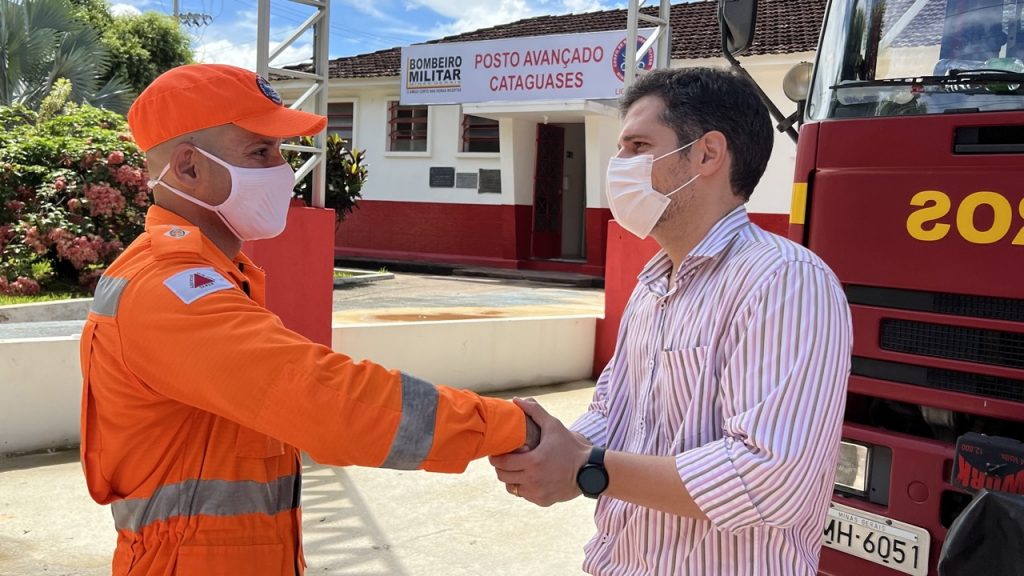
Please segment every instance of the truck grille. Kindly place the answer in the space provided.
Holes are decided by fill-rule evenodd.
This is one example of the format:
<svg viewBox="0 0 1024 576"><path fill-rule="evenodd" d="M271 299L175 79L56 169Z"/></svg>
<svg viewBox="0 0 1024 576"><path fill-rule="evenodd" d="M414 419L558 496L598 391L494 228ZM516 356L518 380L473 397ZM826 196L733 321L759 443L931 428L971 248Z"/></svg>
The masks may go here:
<svg viewBox="0 0 1024 576"><path fill-rule="evenodd" d="M1024 401L1024 380L1005 378L888 361L878 360L855 356L852 360L852 374L869 378L891 381L937 389L1018 402Z"/></svg>
<svg viewBox="0 0 1024 576"><path fill-rule="evenodd" d="M1024 369L1024 333L1020 333L947 325L897 319L885 319L881 321L880 338L880 347L885 350L910 354L964 361L1011 368Z"/></svg>
<svg viewBox="0 0 1024 576"><path fill-rule="evenodd" d="M858 285L847 285L846 290L849 303L880 307L929 312L986 319L1024 322L1024 300L998 297L920 291L889 288L882 288Z"/></svg>
<svg viewBox="0 0 1024 576"><path fill-rule="evenodd" d="M1024 300L981 296L971 296L955 294L935 293L934 298L935 312L963 316L988 319L1024 322Z"/></svg>
<svg viewBox="0 0 1024 576"><path fill-rule="evenodd" d="M975 328L902 319L884 318L880 322L879 345L882 350L919 356L921 364L928 364L927 358L939 358L1024 371L1024 333L993 329ZM845 289L850 304L982 319L1024 323L1024 299L969 295L855 285L847 285ZM854 356L852 374L870 378L1017 402L1024 402L1024 380L897 362Z"/></svg>

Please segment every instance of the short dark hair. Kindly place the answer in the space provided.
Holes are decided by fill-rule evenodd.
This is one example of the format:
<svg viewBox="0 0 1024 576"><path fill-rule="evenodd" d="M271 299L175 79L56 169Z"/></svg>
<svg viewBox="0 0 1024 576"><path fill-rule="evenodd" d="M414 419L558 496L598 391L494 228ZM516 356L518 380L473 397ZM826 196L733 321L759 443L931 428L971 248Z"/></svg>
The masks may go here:
<svg viewBox="0 0 1024 576"><path fill-rule="evenodd" d="M675 131L680 146L692 141L713 130L724 134L732 159L730 181L735 194L749 199L766 168L772 149L774 138L773 131L766 107L759 99L756 87L749 79L727 70L704 67L695 68L661 69L644 74L627 90L619 102L620 111L624 116L636 101L646 96L656 96L662 99L666 108L662 117L663 123Z"/></svg>

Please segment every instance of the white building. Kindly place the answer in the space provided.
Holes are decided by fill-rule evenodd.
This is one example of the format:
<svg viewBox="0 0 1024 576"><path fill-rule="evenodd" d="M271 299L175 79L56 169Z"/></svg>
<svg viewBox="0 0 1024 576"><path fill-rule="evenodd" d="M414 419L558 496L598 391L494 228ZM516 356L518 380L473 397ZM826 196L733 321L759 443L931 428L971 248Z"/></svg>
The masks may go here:
<svg viewBox="0 0 1024 576"><path fill-rule="evenodd" d="M614 99L584 98L488 101L441 105L410 105L401 101L402 50L395 48L331 61L329 93L329 128L365 151L370 173L357 208L337 229L335 254L339 258L363 258L378 261L421 261L483 266L576 272L603 277L608 225L611 215L604 192L606 163L615 152L620 123ZM761 3L755 44L742 63L786 114L796 108L782 94L782 77L796 63L812 60L825 4L824 0L769 0ZM535 18L436 40L427 45L489 41L522 42L524 37L575 35L601 31L621 31L625 39L626 9ZM672 5L672 67L724 65L715 0ZM768 171L747 207L755 221L774 231L783 231L788 218L795 145L780 133ZM286 99L299 96L285 81L276 85Z"/></svg>

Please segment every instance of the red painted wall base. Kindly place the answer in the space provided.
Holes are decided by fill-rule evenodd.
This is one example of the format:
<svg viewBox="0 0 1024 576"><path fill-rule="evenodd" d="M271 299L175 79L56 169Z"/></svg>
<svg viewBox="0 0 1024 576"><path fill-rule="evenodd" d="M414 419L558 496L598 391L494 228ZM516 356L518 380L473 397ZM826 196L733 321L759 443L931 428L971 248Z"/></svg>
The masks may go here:
<svg viewBox="0 0 1024 576"><path fill-rule="evenodd" d="M645 265L660 250L657 242L650 238L641 240L624 229L613 220L608 222L608 240L605 281L605 316L597 322L594 367L594 378L598 377L614 353L616 338L625 306L637 282L637 277ZM784 236L788 227L788 214L751 213L750 217L753 222L768 231Z"/></svg>
<svg viewBox="0 0 1024 576"><path fill-rule="evenodd" d="M527 205L446 204L438 203L361 200L338 228L335 238L335 257L415 262L426 262L470 266L570 272L600 277L605 275L606 222L612 218L609 209L587 208L584 216L586 240L586 261L574 261L533 259L531 252L533 206Z"/></svg>
<svg viewBox="0 0 1024 576"><path fill-rule="evenodd" d="M287 227L281 235L272 239L245 243L243 250L255 263L267 272L267 307L278 315L287 327L320 344L330 346L332 334L331 321L333 305L333 267L334 259L332 238L334 234L334 211L294 205L289 210Z"/></svg>

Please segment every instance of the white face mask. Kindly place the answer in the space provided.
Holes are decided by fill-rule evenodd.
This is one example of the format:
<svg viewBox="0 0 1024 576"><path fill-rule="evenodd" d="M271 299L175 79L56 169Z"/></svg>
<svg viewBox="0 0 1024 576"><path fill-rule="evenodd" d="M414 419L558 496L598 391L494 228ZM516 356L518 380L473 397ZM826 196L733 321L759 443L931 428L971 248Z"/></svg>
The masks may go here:
<svg viewBox="0 0 1024 576"><path fill-rule="evenodd" d="M607 195L614 218L621 226L641 239L646 238L660 219L671 201L669 197L690 184L698 178L700 173L667 194L662 194L653 189L652 172L654 162L692 146L698 139L656 158L651 153L625 158L614 157L610 159L607 171Z"/></svg>
<svg viewBox="0 0 1024 576"><path fill-rule="evenodd" d="M178 196L193 203L216 213L238 239L245 241L271 238L280 234L286 226L288 208L295 184L293 170L287 163L268 168L245 168L232 165L196 146L197 150L230 171L231 188L228 198L221 204L213 206L182 192L162 181L170 166L165 166L156 179L148 181L151 189L158 183Z"/></svg>

